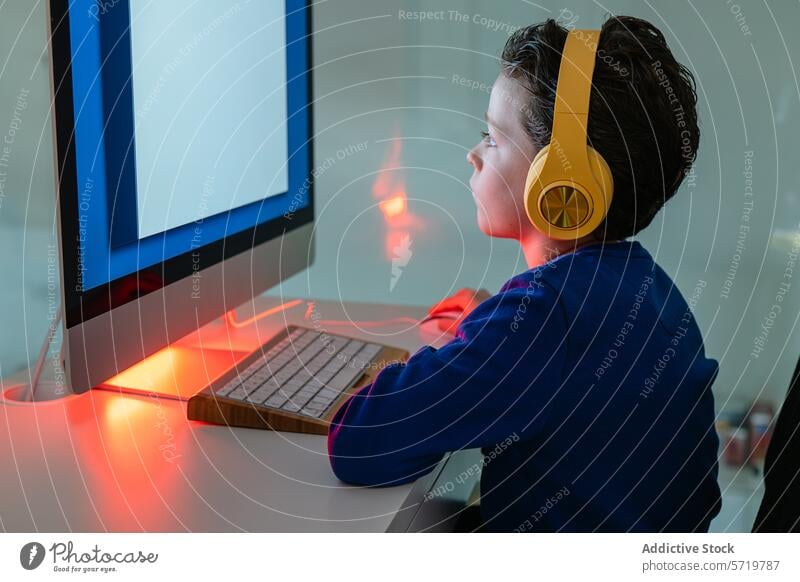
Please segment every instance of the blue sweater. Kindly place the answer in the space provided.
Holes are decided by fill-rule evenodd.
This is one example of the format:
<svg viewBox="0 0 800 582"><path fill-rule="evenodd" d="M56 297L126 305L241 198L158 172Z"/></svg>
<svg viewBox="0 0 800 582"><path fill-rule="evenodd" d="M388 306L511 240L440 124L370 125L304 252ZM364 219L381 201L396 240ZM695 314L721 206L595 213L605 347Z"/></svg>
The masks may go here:
<svg viewBox="0 0 800 582"><path fill-rule="evenodd" d="M481 513L484 531L705 531L721 506L717 480L717 439L711 386L719 369L716 361L705 356L703 339L688 304L672 281L638 242L589 245L509 279L497 294L481 303L461 323L453 340L439 349L424 345L405 362L389 365L338 410L329 429L328 447L332 471L344 482L372 486L398 485L415 479L431 471L446 452L481 447L484 456L480 473ZM705 282L699 281L688 302L694 304L701 298Z"/></svg>

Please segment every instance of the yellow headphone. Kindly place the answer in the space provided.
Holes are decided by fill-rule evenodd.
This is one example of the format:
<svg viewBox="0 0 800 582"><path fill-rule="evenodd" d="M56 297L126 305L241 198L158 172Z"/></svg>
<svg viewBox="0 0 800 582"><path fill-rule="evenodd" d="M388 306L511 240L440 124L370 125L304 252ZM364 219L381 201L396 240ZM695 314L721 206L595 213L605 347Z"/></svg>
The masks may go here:
<svg viewBox="0 0 800 582"><path fill-rule="evenodd" d="M597 45L600 32L595 30L571 30L568 34L559 69L551 141L537 153L530 166L525 187L525 205L528 216L535 227L550 238L562 240L576 240L589 234L600 225L608 212L613 194L613 179L609 166L600 154L586 143L590 93Z"/></svg>

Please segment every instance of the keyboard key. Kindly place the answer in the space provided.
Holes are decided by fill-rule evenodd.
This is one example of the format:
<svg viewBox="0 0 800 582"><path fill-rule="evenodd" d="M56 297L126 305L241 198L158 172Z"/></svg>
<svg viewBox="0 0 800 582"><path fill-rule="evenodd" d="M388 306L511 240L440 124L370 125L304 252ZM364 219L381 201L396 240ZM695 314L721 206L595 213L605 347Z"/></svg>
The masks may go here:
<svg viewBox="0 0 800 582"><path fill-rule="evenodd" d="M317 418L321 416L324 412L324 408L314 408L309 406L305 408L300 412L303 414Z"/></svg>
<svg viewBox="0 0 800 582"><path fill-rule="evenodd" d="M352 340L349 344L342 349L340 353L350 355L354 354L361 350L365 344L363 342L356 340Z"/></svg>
<svg viewBox="0 0 800 582"><path fill-rule="evenodd" d="M311 390L304 389L299 392L291 397L291 400L301 408L313 397L315 391Z"/></svg>
<svg viewBox="0 0 800 582"><path fill-rule="evenodd" d="M274 380L279 384L284 384L288 380L294 375L294 370L284 368L279 372L274 375Z"/></svg>
<svg viewBox="0 0 800 582"><path fill-rule="evenodd" d="M242 376L248 376L255 372L259 369L265 365L266 361L263 357L260 357L247 366L241 373Z"/></svg>
<svg viewBox="0 0 800 582"><path fill-rule="evenodd" d="M235 387L239 385L239 381L238 378L234 378L215 390L215 394L219 396L227 396Z"/></svg>
<svg viewBox="0 0 800 582"><path fill-rule="evenodd" d="M259 387L264 384L264 378L252 376L242 383L242 386L249 392L253 391Z"/></svg>
<svg viewBox="0 0 800 582"><path fill-rule="evenodd" d="M351 341L345 338L335 338L326 348L326 353L332 356L344 349L346 345Z"/></svg>
<svg viewBox="0 0 800 582"><path fill-rule="evenodd" d="M338 398L339 393L332 397L319 393L307 404L305 408L312 411L318 411L320 412L314 416L319 416L328 410Z"/></svg>
<svg viewBox="0 0 800 582"><path fill-rule="evenodd" d="M265 401L264 400L263 405L276 408L280 408L286 401L286 397L279 393L278 394L274 394Z"/></svg>
<svg viewBox="0 0 800 582"><path fill-rule="evenodd" d="M357 355L363 357L366 359L371 360L375 356L383 349L382 345L371 344L363 348Z"/></svg>
<svg viewBox="0 0 800 582"><path fill-rule="evenodd" d="M320 371L320 373L328 378L332 377L344 367L347 363L348 359L343 357L339 354Z"/></svg>
<svg viewBox="0 0 800 582"><path fill-rule="evenodd" d="M288 383L283 386L283 390L288 394L292 396L300 391L305 385L299 384L294 384Z"/></svg>
<svg viewBox="0 0 800 582"><path fill-rule="evenodd" d="M294 413L298 412L299 411L301 407L297 404L290 400L284 404L281 408L283 410L287 412Z"/></svg>
<svg viewBox="0 0 800 582"><path fill-rule="evenodd" d="M247 397L248 390L241 385L239 385L232 391L226 396L229 398L239 400L243 400Z"/></svg>
<svg viewBox="0 0 800 582"><path fill-rule="evenodd" d="M321 389L325 387L325 383L317 377L310 379L305 386L312 389L314 393Z"/></svg>
<svg viewBox="0 0 800 582"><path fill-rule="evenodd" d="M315 342L305 348L298 354L297 358L301 363L301 367L306 367L313 358L323 348L319 343Z"/></svg>
<svg viewBox="0 0 800 582"><path fill-rule="evenodd" d="M332 389L328 387L321 389L321 391L317 394L316 398L319 398L331 401L338 397L341 392Z"/></svg>
<svg viewBox="0 0 800 582"><path fill-rule="evenodd" d="M268 386L263 386L247 397L247 401L256 404L261 404L267 399L272 397L275 392L274 387Z"/></svg>
<svg viewBox="0 0 800 582"><path fill-rule="evenodd" d="M293 397L310 399L313 396L318 392L319 388L313 387L307 385L297 392Z"/></svg>
<svg viewBox="0 0 800 582"><path fill-rule="evenodd" d="M334 373L339 370L342 366L346 364L347 360L341 353L335 356L319 371L323 372L330 371Z"/></svg>
<svg viewBox="0 0 800 582"><path fill-rule="evenodd" d="M319 372L315 375L315 379L320 383L325 384L329 380L335 375L335 370L324 370Z"/></svg>
<svg viewBox="0 0 800 582"><path fill-rule="evenodd" d="M248 380L255 378L261 379L262 381L265 380L272 375L271 365L270 367L268 363L265 365L249 377Z"/></svg>
<svg viewBox="0 0 800 582"><path fill-rule="evenodd" d="M315 407L327 408L336 398L332 398L324 397L317 395L308 403L308 406Z"/></svg>
<svg viewBox="0 0 800 582"><path fill-rule="evenodd" d="M287 380L286 384L303 385L311 379L311 374L305 370L299 370L288 382Z"/></svg>
<svg viewBox="0 0 800 582"><path fill-rule="evenodd" d="M357 377L362 375L363 371L359 367L355 367L352 363L347 364L342 370L327 383L327 387L338 391L342 391L348 387Z"/></svg>
<svg viewBox="0 0 800 582"><path fill-rule="evenodd" d="M311 342L310 340L306 341L297 341L290 343L288 349L285 351L289 354L292 354L292 356L295 356L305 349Z"/></svg>
<svg viewBox="0 0 800 582"><path fill-rule="evenodd" d="M315 374L323 368L326 363L330 360L331 356L324 352L320 354L313 359L306 368L306 371L311 374Z"/></svg>

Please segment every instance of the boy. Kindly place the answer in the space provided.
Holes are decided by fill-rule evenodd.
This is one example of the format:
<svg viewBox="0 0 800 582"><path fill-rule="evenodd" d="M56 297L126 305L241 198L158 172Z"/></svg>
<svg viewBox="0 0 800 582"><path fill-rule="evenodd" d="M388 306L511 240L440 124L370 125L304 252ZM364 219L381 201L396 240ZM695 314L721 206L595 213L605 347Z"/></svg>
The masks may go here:
<svg viewBox="0 0 800 582"><path fill-rule="evenodd" d="M332 470L342 481L379 487L412 481L430 471L447 451L481 447L484 455L480 486L482 531L705 531L720 508L712 386L718 363L705 357L703 339L686 302L668 276L638 242L624 240L642 230L677 189L695 159L699 138L693 76L673 58L662 34L648 22L630 17L613 17L604 23L598 44L589 111L588 142L609 162L614 182L613 202L601 227L577 241L549 240L527 220L523 200L527 171L536 152L550 142L555 88L567 30L552 20L516 31L509 39L502 54L502 70L494 84L487 113L488 130L467 157L474 170L470 185L476 202L479 226L486 235L518 239L530 270L508 280L494 297L468 296L453 340L441 348L423 347L405 363L387 366L375 380L343 405L331 423L328 442Z"/></svg>

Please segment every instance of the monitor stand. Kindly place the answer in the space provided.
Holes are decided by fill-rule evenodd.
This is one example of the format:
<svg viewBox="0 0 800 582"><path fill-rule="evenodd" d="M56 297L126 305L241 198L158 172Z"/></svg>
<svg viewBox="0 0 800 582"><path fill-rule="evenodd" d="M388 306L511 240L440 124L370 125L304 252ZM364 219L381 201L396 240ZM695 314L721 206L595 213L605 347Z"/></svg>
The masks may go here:
<svg viewBox="0 0 800 582"><path fill-rule="evenodd" d="M50 320L47 333L36 361L31 367L17 374L6 382L0 375L0 399L7 402L28 403L56 400L72 393L63 368L63 356L60 341L57 341L59 326L62 316L61 306Z"/></svg>

